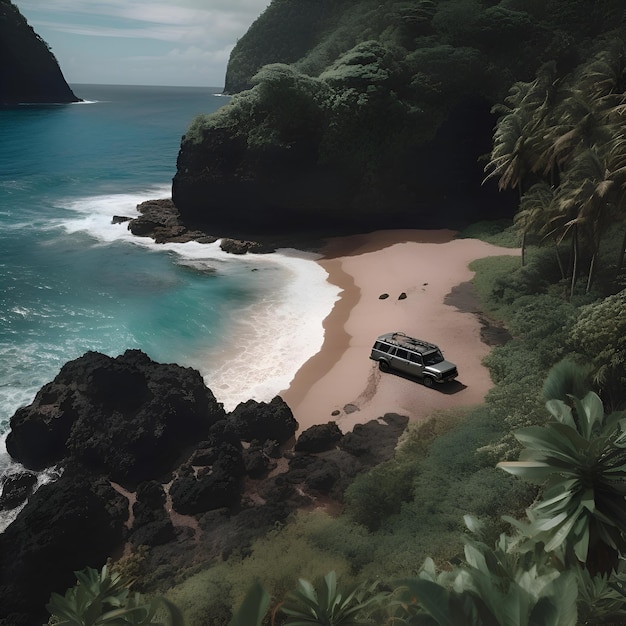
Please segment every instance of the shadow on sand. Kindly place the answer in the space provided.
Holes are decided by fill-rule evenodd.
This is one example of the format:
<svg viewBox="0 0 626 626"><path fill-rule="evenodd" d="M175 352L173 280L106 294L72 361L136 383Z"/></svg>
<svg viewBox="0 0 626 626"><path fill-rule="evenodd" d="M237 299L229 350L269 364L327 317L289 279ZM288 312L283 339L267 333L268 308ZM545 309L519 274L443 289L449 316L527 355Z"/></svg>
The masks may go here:
<svg viewBox="0 0 626 626"><path fill-rule="evenodd" d="M468 387L456 379L452 381L439 384L435 383L432 387L428 387L434 392L438 392L447 395L453 395L467 388ZM418 377L412 376L403 372L399 372L395 370L392 370L384 373L387 375L393 375L424 386L428 388L427 386L423 384L422 379Z"/></svg>

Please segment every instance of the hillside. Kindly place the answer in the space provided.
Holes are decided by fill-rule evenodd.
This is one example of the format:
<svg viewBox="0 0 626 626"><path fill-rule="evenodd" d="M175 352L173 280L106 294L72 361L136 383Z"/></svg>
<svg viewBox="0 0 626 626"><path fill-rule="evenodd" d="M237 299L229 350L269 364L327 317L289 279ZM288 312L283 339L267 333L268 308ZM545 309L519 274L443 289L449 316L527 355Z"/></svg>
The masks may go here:
<svg viewBox="0 0 626 626"><path fill-rule="evenodd" d="M66 103L79 101L66 82L56 59L46 43L35 32L28 24L15 5L9 0L0 0L0 105L11 105L21 103Z"/></svg>
<svg viewBox="0 0 626 626"><path fill-rule="evenodd" d="M497 195L495 184L481 186L483 165L477 159L488 152L496 119L490 108L503 99L514 81L531 80L539 67L552 61L562 76L612 39L623 38L623 3L618 0L587 2L516 0L378 1L274 0L233 49L226 77L226 92L239 92L218 113L194 119L182 142L172 196L185 219L205 223L216 232L296 230L354 231L382 227L414 227L458 225L507 210L512 213L514 201Z"/></svg>

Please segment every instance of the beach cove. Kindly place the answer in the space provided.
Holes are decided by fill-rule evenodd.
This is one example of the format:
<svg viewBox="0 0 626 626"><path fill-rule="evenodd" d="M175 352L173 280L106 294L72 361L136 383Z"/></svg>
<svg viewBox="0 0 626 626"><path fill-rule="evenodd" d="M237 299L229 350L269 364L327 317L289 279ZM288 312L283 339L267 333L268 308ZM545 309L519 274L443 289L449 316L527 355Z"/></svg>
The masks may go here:
<svg viewBox="0 0 626 626"><path fill-rule="evenodd" d="M407 416L413 422L425 420L435 411L479 405L493 384L482 361L491 348L481 339L481 321L471 297L454 298L454 293L474 278L468 265L474 260L488 256L519 255L520 250L494 246L475 239L455 239L457 232L450 230L391 230L329 239L318 262L328 273L328 281L342 290L330 314L324 321L324 340L321 349L300 368L287 388L280 394L292 409L302 431L312 425L335 421L344 433L357 425L393 412ZM459 372L457 381L430 389L402 376L382 373L368 355L376 336L390 331L399 331L438 344L447 359L457 364Z"/></svg>

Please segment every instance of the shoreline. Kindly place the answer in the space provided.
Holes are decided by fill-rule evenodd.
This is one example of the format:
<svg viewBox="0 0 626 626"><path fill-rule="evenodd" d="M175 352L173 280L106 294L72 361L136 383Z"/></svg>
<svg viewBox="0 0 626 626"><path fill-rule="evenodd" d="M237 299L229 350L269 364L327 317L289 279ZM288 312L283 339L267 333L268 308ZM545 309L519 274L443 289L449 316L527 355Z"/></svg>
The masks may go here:
<svg viewBox="0 0 626 626"><path fill-rule="evenodd" d="M520 255L519 249L498 247L475 239L455 239L456 230L388 230L329 239L317 261L328 273L328 282L341 289L338 301L323 323L324 339L321 349L298 370L287 388L279 394L292 409L301 431L313 425L335 421L344 433L363 423L392 412L408 416L411 421L419 421L439 410L479 405L493 384L487 369L481 362L491 348L485 341L485 319L477 308L470 285L474 273L467 267L473 260L489 256ZM429 389L418 382L396 374L383 374L369 357L371 346L378 335L389 331L401 331L439 345L447 359L457 364L460 374L456 381Z"/></svg>

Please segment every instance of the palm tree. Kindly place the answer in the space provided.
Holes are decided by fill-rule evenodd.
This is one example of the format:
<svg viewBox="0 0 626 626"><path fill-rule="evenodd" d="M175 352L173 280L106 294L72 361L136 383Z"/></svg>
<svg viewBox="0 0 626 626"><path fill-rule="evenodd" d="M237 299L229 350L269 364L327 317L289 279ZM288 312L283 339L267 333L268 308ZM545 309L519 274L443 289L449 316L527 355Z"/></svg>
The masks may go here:
<svg viewBox="0 0 626 626"><path fill-rule="evenodd" d="M522 231L522 265L525 265L525 247L528 234L542 235L550 216L554 211L555 189L545 182L540 182L533 185L522 197L520 203L520 210L516 215L514 221ZM561 273L563 279L565 276L564 270L559 250L558 241L558 237L552 237L555 245L557 260Z"/></svg>
<svg viewBox="0 0 626 626"><path fill-rule="evenodd" d="M541 67L536 78L533 82L516 82L511 88L504 104L493 107L492 112L500 114L494 133L493 149L485 169L488 173L483 182L493 177L497 177L499 191L509 188L517 189L521 198L525 179L532 173L537 172L537 160L542 151L545 116L550 108L556 85L555 76L556 70L554 62Z"/></svg>

